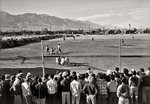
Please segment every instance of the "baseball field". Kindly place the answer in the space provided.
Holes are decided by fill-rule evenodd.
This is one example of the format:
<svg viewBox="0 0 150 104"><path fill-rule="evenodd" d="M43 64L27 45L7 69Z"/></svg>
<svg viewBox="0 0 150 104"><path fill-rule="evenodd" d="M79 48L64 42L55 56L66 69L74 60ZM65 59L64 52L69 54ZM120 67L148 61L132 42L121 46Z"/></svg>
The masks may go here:
<svg viewBox="0 0 150 104"><path fill-rule="evenodd" d="M44 52L44 59L45 73L52 73L58 70L68 70L80 72L82 73L86 71L90 67L95 73L100 72L104 72L109 69L112 70L117 66L119 67L121 63L121 70L124 68L139 70L141 68L145 68L145 71L149 66L150 68L150 34L134 34L130 35L130 34L125 35L120 34L116 35L79 35L75 40L71 37L66 38L65 42L62 38L47 40L43 42L43 47L45 48L48 44L50 48L55 47L57 52L57 45L60 44L62 52L64 53L61 54L47 55L46 56ZM40 42L38 43L34 43L19 47L4 49L0 49L0 75L8 73L13 74L17 73L19 69L20 70L21 70L25 73L29 71L35 75L37 75L41 76L42 74L42 65L41 44ZM56 65L55 61L57 56L64 57L68 57L69 59L70 64L62 66L63 65ZM120 38L121 39L125 40L123 44L121 40L121 46L120 45ZM119 53L121 53L121 62L119 61ZM119 47L120 46L121 48L120 52Z"/></svg>

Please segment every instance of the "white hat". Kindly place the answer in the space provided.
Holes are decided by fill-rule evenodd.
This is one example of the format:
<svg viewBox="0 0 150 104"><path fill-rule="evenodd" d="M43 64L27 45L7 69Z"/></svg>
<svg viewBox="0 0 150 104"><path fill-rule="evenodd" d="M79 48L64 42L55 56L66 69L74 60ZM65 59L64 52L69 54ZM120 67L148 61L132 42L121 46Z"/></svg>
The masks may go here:
<svg viewBox="0 0 150 104"><path fill-rule="evenodd" d="M112 71L111 70L107 70L106 74L107 72L107 75L111 75L112 73Z"/></svg>
<svg viewBox="0 0 150 104"><path fill-rule="evenodd" d="M134 70L136 69L131 69L132 72L136 71Z"/></svg>
<svg viewBox="0 0 150 104"><path fill-rule="evenodd" d="M27 79L32 76L31 72L28 72L26 76L26 80Z"/></svg>
<svg viewBox="0 0 150 104"><path fill-rule="evenodd" d="M62 77L64 77L68 75L68 73L66 71L62 73Z"/></svg>

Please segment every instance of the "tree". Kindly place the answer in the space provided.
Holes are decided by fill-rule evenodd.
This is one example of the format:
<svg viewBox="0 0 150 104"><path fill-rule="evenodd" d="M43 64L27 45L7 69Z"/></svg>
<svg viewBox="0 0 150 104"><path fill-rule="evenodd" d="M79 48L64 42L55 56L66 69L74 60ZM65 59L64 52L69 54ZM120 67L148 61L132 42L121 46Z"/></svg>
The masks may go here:
<svg viewBox="0 0 150 104"><path fill-rule="evenodd" d="M48 29L47 28L43 28L42 30L42 34L47 34L48 33Z"/></svg>

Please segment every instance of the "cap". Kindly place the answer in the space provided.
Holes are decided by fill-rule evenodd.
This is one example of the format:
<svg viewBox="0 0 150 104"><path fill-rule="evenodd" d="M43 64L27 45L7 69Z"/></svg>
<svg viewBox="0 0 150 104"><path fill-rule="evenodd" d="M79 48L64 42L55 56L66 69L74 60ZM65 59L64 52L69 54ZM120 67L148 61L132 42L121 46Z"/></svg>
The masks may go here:
<svg viewBox="0 0 150 104"><path fill-rule="evenodd" d="M69 74L65 71L64 73L63 71L62 77L64 77L68 75Z"/></svg>

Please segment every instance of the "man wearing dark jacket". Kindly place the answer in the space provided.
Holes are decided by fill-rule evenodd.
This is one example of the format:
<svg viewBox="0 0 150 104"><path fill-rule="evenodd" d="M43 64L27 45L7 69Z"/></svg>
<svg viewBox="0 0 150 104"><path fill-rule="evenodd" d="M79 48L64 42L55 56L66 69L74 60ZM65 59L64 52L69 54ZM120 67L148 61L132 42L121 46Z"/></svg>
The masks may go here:
<svg viewBox="0 0 150 104"><path fill-rule="evenodd" d="M37 104L45 104L46 96L46 92L47 94L46 90L47 92L46 88L47 87L43 85L42 80L41 78L38 79L38 83L39 84L35 85L36 93L36 97L37 99L36 100Z"/></svg>
<svg viewBox="0 0 150 104"><path fill-rule="evenodd" d="M87 104L96 104L96 99L97 89L95 84L94 83L94 78L95 77L91 76L88 78L89 82L90 83L85 84L84 88L83 89L83 93L87 94L86 95L86 98Z"/></svg>
<svg viewBox="0 0 150 104"><path fill-rule="evenodd" d="M11 100L11 96L9 88L10 89L11 88L10 81L10 76L11 75L7 74L6 73L5 78L2 89L3 100L3 104L11 104L12 103ZM0 103L1 103L1 102L0 101Z"/></svg>

